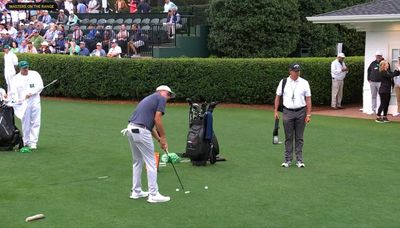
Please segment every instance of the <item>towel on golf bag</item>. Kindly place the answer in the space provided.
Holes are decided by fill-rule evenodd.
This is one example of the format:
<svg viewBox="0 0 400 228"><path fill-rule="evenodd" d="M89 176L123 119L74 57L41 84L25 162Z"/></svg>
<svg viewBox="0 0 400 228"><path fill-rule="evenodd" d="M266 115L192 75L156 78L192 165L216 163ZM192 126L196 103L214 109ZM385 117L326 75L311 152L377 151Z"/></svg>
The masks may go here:
<svg viewBox="0 0 400 228"><path fill-rule="evenodd" d="M213 137L213 117L211 112L207 111L205 117L205 132L204 139L208 141L208 142L212 142L211 141Z"/></svg>

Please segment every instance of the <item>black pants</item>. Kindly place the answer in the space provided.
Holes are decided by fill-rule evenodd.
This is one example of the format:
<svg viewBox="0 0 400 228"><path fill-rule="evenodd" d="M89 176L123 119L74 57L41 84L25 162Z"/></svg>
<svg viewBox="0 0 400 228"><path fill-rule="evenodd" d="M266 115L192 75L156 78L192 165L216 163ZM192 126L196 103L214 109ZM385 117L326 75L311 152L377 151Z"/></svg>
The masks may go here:
<svg viewBox="0 0 400 228"><path fill-rule="evenodd" d="M377 113L378 117L379 115L380 117L383 110L383 116L387 116L388 109L390 101L391 95L390 93L379 93L381 102Z"/></svg>

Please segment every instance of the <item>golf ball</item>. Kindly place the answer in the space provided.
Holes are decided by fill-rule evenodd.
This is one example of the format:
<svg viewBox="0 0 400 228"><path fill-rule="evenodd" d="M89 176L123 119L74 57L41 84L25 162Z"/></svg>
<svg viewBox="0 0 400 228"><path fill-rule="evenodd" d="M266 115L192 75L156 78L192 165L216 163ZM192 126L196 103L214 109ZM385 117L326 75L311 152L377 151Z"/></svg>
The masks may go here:
<svg viewBox="0 0 400 228"><path fill-rule="evenodd" d="M176 190L177 192L181 190L179 189L178 187Z"/></svg>
<svg viewBox="0 0 400 228"><path fill-rule="evenodd" d="M189 191L185 191L185 194L189 194L191 192Z"/></svg>
<svg viewBox="0 0 400 228"><path fill-rule="evenodd" d="M203 188L207 190L208 188L208 186L206 186Z"/></svg>

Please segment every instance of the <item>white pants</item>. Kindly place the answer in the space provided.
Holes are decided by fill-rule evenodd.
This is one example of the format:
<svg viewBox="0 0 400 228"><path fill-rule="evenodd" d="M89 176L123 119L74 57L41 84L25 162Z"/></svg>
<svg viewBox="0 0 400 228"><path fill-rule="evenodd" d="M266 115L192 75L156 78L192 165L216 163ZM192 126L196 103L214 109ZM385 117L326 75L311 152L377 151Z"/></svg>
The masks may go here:
<svg viewBox="0 0 400 228"><path fill-rule="evenodd" d="M158 191L157 178L157 173L155 157L154 152L154 146L151 133L149 130L141 128L136 127L129 123L128 128L129 129L127 134L131 149L133 161L132 178L132 191L139 192L142 190L141 185L141 177L143 166L145 162L147 170L148 190L151 195L155 195ZM140 133L133 133L132 130L137 131Z"/></svg>
<svg viewBox="0 0 400 228"><path fill-rule="evenodd" d="M4 69L4 73L5 79L7 86L7 93L9 93L11 89L11 84L12 80L16 73L15 69Z"/></svg>
<svg viewBox="0 0 400 228"><path fill-rule="evenodd" d="M22 118L22 122L23 140L25 146L36 146L38 141L40 129L41 121L41 106L40 102L36 103L31 103L29 102L25 112Z"/></svg>

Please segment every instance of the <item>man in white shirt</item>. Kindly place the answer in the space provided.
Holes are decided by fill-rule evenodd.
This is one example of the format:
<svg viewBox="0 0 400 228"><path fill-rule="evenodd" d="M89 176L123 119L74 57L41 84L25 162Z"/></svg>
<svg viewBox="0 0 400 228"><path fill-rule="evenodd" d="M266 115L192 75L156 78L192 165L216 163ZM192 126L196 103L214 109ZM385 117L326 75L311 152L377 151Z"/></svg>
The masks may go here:
<svg viewBox="0 0 400 228"><path fill-rule="evenodd" d="M21 61L18 65L21 71L15 76L13 80L10 94L12 101L16 104L14 107L15 113L22 113L22 117L21 120L22 124L23 138L24 146L28 146L32 149L37 149L37 145L38 141L41 122L41 113L40 94L43 88L43 82L41 77L39 73L35 71L29 69L29 63L26 61Z"/></svg>
<svg viewBox="0 0 400 228"><path fill-rule="evenodd" d="M164 9L164 11L162 12L167 13L170 9L174 8L178 9L178 8L174 3L169 0L165 0Z"/></svg>
<svg viewBox="0 0 400 228"><path fill-rule="evenodd" d="M18 64L18 58L14 53L10 51L10 46L8 45L6 45L3 47L4 51L4 75L7 86L7 92L10 92L12 80L16 73L15 66L19 65Z"/></svg>
<svg viewBox="0 0 400 228"><path fill-rule="evenodd" d="M114 38L111 42L111 47L108 52L107 57L112 57L121 58L121 55L119 55L123 52L122 51L120 47L121 46L118 46L116 38L115 40Z"/></svg>
<svg viewBox="0 0 400 228"><path fill-rule="evenodd" d="M344 53L340 53L337 55L337 59L332 62L331 65L332 88L332 90L331 108L336 110L339 109L343 109L342 105L341 105L343 93L344 77L345 79L347 72L348 74L348 68L347 68L345 63L344 62L345 57Z"/></svg>
<svg viewBox="0 0 400 228"><path fill-rule="evenodd" d="M281 95L283 99L283 112L282 116L285 133L285 159L281 166L287 168L291 165L293 153L293 140L295 145L296 162L296 166L300 168L304 168L303 153L302 154L303 142L303 137L305 128L305 124L310 122L311 118L311 90L308 81L300 77L300 64L292 64L289 69L290 77L281 80L276 91L275 103L275 110L274 115L275 119L279 119L278 109ZM282 95L282 86L286 80L286 82Z"/></svg>

